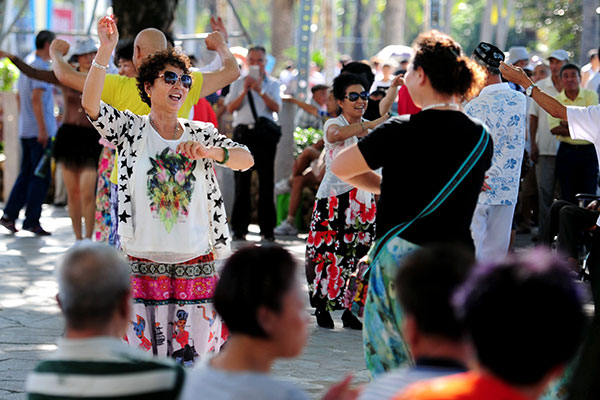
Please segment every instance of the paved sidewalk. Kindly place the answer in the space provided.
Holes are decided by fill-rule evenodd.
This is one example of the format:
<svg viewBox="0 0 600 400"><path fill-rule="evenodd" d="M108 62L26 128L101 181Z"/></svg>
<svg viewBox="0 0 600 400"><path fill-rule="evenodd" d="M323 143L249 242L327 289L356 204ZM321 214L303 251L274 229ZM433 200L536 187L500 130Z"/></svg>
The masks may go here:
<svg viewBox="0 0 600 400"><path fill-rule="evenodd" d="M38 238L28 232L20 232L13 236L5 234L5 229L0 228L0 400L25 399L24 386L26 376L36 363L56 348L55 343L63 332L63 322L55 300L57 289L53 274L56 261L74 242L68 215L64 208L44 206L41 223L44 228L52 232L53 236ZM337 327L333 330L319 329L311 316L309 344L299 359L278 361L272 370L276 376L294 383L299 387L308 391L313 398L320 398L328 386L340 380L349 372L354 373L356 382L365 382L369 379L363 361L361 332L343 329L341 325L341 312L334 312L333 316ZM297 240L277 241L290 250L303 266L304 254L304 241ZM303 267L298 270L298 280L306 292ZM250 234L248 240L259 240L258 235ZM304 296L307 301L307 311L312 312L308 305L308 296Z"/></svg>

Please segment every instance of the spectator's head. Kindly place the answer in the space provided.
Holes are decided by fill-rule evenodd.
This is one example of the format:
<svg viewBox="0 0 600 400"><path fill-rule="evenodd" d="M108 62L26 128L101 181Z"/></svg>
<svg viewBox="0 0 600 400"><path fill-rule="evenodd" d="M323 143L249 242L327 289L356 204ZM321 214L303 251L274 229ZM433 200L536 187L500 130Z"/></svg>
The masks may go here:
<svg viewBox="0 0 600 400"><path fill-rule="evenodd" d="M522 46L514 46L509 49L509 58L508 62L513 65L521 68L525 68L529 63L529 56L528 52L526 48Z"/></svg>
<svg viewBox="0 0 600 400"><path fill-rule="evenodd" d="M123 76L130 77L136 77L136 69L133 63L133 58L134 46L132 40L121 40L117 46L115 53L114 60L116 65L118 69L118 74Z"/></svg>
<svg viewBox="0 0 600 400"><path fill-rule="evenodd" d="M344 74L349 73L359 76L364 82L365 88L370 88L374 81L374 75L369 65L359 61L351 61L353 62L346 63L340 72L340 74Z"/></svg>
<svg viewBox="0 0 600 400"><path fill-rule="evenodd" d="M535 249L522 255L510 257L498 264L477 267L466 282L455 295L454 300L458 315L462 318L475 350L479 364L497 377L511 385L525 387L543 386L561 373L563 368L575 354L580 344L586 323L580 295L566 265L544 249Z"/></svg>
<svg viewBox="0 0 600 400"><path fill-rule="evenodd" d="M86 332L90 336L101 336L108 335L121 338L128 326L130 315L130 287L129 268L128 264L119 252L108 245L90 242L85 242L76 245L69 250L62 259L56 271L58 286L57 300L66 320L67 336L77 333Z"/></svg>
<svg viewBox="0 0 600 400"><path fill-rule="evenodd" d="M328 93L329 87L325 85L319 84L317 84L311 88L312 97L315 102L321 106L322 106L326 105L328 96Z"/></svg>
<svg viewBox="0 0 600 400"><path fill-rule="evenodd" d="M168 43L165 34L156 28L146 28L138 33L134 41L133 59L132 60L136 70L139 69L142 63L146 57L160 51L165 51L168 47Z"/></svg>
<svg viewBox="0 0 600 400"><path fill-rule="evenodd" d="M599 49L593 49L588 52L588 58L591 65L594 70L597 70L600 66Z"/></svg>
<svg viewBox="0 0 600 400"><path fill-rule="evenodd" d="M577 65L569 63L563 66L560 71L560 77L562 81L563 87L566 92L576 92L579 90L581 81L581 73L580 69Z"/></svg>
<svg viewBox="0 0 600 400"><path fill-rule="evenodd" d="M332 89L328 91L327 104L327 111L330 116L337 117L340 113L339 107L333 93Z"/></svg>
<svg viewBox="0 0 600 400"><path fill-rule="evenodd" d="M137 82L138 91L142 100L151 107L156 107L177 112L181 106L185 101L191 87L192 81L189 72L190 65L189 60L186 55L169 48L169 49L155 53L145 59L138 69Z"/></svg>
<svg viewBox="0 0 600 400"><path fill-rule="evenodd" d="M391 63L385 63L382 67L381 71L385 79L389 79L392 73L392 68L393 68Z"/></svg>
<svg viewBox="0 0 600 400"><path fill-rule="evenodd" d="M469 251L454 245L434 245L414 252L404 260L396 278L396 284L399 302L406 316L403 331L414 357L434 356L430 352L432 347L436 349L443 346L432 346L435 342L449 345L457 353L464 353L464 326L457 318L452 303L452 294L467 278L475 261Z"/></svg>
<svg viewBox="0 0 600 400"><path fill-rule="evenodd" d="M81 71L88 71L91 67L92 62L97 52L97 48L95 42L90 38L83 39L77 40L74 46L71 54L75 59Z"/></svg>
<svg viewBox="0 0 600 400"><path fill-rule="evenodd" d="M37 54L41 57L46 60L50 60L49 50L50 44L56 37L55 33L47 30L41 30L37 35L35 39L35 46Z"/></svg>
<svg viewBox="0 0 600 400"><path fill-rule="evenodd" d="M550 74L550 69L547 64L541 63L534 67L532 80L533 80L535 84L537 82L548 77Z"/></svg>
<svg viewBox="0 0 600 400"><path fill-rule="evenodd" d="M505 57L504 54L500 49L493 45L485 42L480 42L473 52L472 58L477 64L484 68L489 76L499 77L500 73L499 66L501 61L504 61Z"/></svg>
<svg viewBox="0 0 600 400"><path fill-rule="evenodd" d="M342 73L333 80L333 94L342 113L348 119L354 119L362 117L366 109L369 95L368 91L366 89L367 86L363 79L359 76L351 73Z"/></svg>
<svg viewBox="0 0 600 400"><path fill-rule="evenodd" d="M453 97L458 101L468 100L478 93L485 81L485 72L475 62L464 55L461 46L450 36L435 30L419 34L413 45L414 53L411 64L405 77L405 83L416 106L422 107L422 97L433 94L439 96Z"/></svg>
<svg viewBox="0 0 600 400"><path fill-rule="evenodd" d="M247 58L247 65L251 66L255 65L260 67L261 76L265 76L266 74L265 68L267 60L267 54L266 50L263 46L257 45L253 45L255 46L250 47L248 51Z"/></svg>
<svg viewBox="0 0 600 400"><path fill-rule="evenodd" d="M559 78L561 69L569 60L569 54L564 50L560 49L552 52L548 58L550 68L552 76Z"/></svg>
<svg viewBox="0 0 600 400"><path fill-rule="evenodd" d="M302 351L307 339L307 316L301 294L295 278L296 264L291 254L280 246L248 246L237 251L226 261L213 297L215 308L226 324L233 338L243 337L270 348L270 353L277 357L295 357Z"/></svg>

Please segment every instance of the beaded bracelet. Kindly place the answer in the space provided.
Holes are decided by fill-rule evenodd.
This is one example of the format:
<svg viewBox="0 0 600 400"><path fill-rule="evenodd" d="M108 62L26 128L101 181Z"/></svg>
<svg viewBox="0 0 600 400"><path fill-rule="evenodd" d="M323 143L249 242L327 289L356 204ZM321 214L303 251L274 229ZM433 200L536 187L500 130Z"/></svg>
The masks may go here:
<svg viewBox="0 0 600 400"><path fill-rule="evenodd" d="M103 70L107 72L108 66L100 65L102 64L97 63L95 59L92 62L92 66Z"/></svg>
<svg viewBox="0 0 600 400"><path fill-rule="evenodd" d="M221 147L219 148L223 149L225 155L223 161L214 160L219 164L224 165L229 159L229 150L225 147Z"/></svg>

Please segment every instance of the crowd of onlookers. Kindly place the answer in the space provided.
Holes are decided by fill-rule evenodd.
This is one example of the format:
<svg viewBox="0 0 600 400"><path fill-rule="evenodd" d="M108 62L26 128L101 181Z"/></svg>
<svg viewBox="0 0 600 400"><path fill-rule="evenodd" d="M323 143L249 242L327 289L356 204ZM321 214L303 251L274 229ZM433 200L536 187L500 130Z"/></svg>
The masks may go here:
<svg viewBox="0 0 600 400"><path fill-rule="evenodd" d="M41 208L50 182L50 153L61 167L76 243L57 266L58 301L66 322L65 335L54 354L31 373L26 386L31 398L198 398L303 399L307 393L269 376L275 359L298 357L306 343L308 319L293 255L273 243L276 235L294 235L304 187L314 188L304 267L310 300L319 327L333 329L332 310L343 310L342 326L363 331L365 362L374 381L362 388L352 388L350 377L329 388L324 399L526 399L593 398L598 391L591 372L597 369L596 322L589 327L574 273L580 273L581 234L596 230L598 202L579 208L577 193L597 194L598 160L593 142L575 138L568 122L530 99L538 90L553 96L563 105L588 107L598 104L600 65L597 52L590 52L590 63L582 68L570 62L567 50L553 50L544 62L533 63L525 47L512 47L507 53L484 41L468 56L452 37L433 30L422 34L415 41L410 59L359 61L343 60L330 87L316 66L310 67L310 100L294 97L297 73L290 64L276 80L267 69L267 49L253 45L243 56L231 54L222 21L213 19L206 46L217 53L214 64L198 68L157 29L144 29L132 42L120 42L115 21L106 16L98 22L99 48L90 40L77 42L73 49L48 30L37 34L35 51L26 62L4 52L24 73L19 80L21 168L0 222L12 234L21 208L27 206L22 229L49 236L39 223ZM294 126L321 130L322 136L297 155L289 178L274 184L274 161L282 131L278 115L284 101L298 107ZM537 223L541 242L549 245L558 237L559 256L541 248L509 255L516 230L527 234ZM264 245L244 247L231 255L231 240L244 241L251 222L253 171L258 175L257 219ZM234 169L235 196L229 220L215 171L217 165ZM505 60L532 80L530 87L503 80ZM61 127L56 127L52 84L61 88L65 110ZM274 192L290 192L286 216L277 225ZM113 60L119 74L110 74Z"/></svg>

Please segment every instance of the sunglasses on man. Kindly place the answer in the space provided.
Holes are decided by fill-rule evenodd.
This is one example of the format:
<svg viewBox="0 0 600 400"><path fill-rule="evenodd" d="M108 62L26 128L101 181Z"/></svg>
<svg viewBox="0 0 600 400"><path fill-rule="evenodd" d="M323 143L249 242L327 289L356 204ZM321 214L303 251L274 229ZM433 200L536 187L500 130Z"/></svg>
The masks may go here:
<svg viewBox="0 0 600 400"><path fill-rule="evenodd" d="M186 74L179 75L172 71L166 71L157 77L164 79L164 82L170 85L174 85L180 80L183 87L187 89L190 89L192 85L192 78L190 75Z"/></svg>
<svg viewBox="0 0 600 400"><path fill-rule="evenodd" d="M370 95L371 94L367 91L364 91L360 93L354 92L347 93L349 94L343 97L346 98L348 98L349 101L353 102L357 101L359 97L363 100L367 101Z"/></svg>

